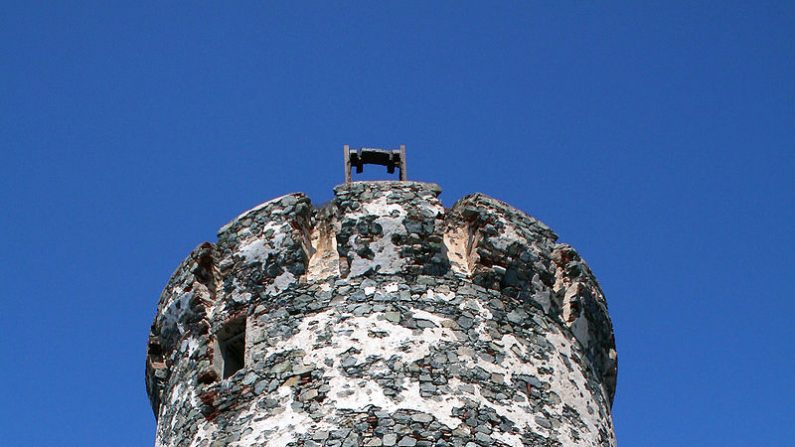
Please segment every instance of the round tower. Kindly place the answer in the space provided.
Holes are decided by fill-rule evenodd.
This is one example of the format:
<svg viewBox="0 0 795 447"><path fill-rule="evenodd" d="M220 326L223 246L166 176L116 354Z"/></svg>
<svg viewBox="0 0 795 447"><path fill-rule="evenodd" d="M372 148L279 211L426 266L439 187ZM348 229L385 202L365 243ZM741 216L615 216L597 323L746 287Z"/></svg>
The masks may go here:
<svg viewBox="0 0 795 447"><path fill-rule="evenodd" d="M217 242L200 244L179 266L162 293L149 339L146 367L147 389L157 421L156 446L370 446L615 446L611 409L616 380L616 355L612 328L603 294L588 266L570 246L556 242L557 236L543 223L504 203L480 194L467 196L445 210L436 184L402 181L348 183L335 188L334 200L316 209L304 194L294 193L266 202L243 214L219 230Z"/></svg>

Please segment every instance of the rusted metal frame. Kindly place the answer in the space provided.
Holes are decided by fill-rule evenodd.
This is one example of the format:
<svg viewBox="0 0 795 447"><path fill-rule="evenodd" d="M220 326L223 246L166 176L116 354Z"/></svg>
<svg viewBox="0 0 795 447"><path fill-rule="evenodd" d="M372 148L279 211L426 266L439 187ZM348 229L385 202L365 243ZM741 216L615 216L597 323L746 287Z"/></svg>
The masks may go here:
<svg viewBox="0 0 795 447"><path fill-rule="evenodd" d="M407 166L406 159L406 145L401 144L399 149L400 159L400 181L407 181L406 164Z"/></svg>
<svg viewBox="0 0 795 447"><path fill-rule="evenodd" d="M364 164L373 164L386 166L388 173L393 174L396 167L400 170L399 178L401 182L407 180L406 165L406 149L405 145L400 145L400 149L396 150L392 150L375 148L363 148L351 150L349 145L344 145L344 165L345 183L348 184L352 182L352 170L355 166L357 173L362 173Z"/></svg>
<svg viewBox="0 0 795 447"><path fill-rule="evenodd" d="M344 157L345 183L348 184L352 183L351 174L350 150L349 145L344 145Z"/></svg>

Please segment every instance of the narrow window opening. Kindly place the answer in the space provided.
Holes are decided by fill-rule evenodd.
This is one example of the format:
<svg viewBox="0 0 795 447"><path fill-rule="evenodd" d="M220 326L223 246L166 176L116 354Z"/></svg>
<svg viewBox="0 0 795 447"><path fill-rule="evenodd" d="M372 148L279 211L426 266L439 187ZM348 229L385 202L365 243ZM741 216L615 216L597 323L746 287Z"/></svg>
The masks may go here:
<svg viewBox="0 0 795 447"><path fill-rule="evenodd" d="M217 335L218 345L220 352L222 378L226 379L245 366L245 336L246 322L244 317L236 320L229 322L221 329Z"/></svg>
<svg viewBox="0 0 795 447"><path fill-rule="evenodd" d="M160 344L157 340L150 340L148 350L149 359L151 363L153 368L160 368L165 367L164 358Z"/></svg>

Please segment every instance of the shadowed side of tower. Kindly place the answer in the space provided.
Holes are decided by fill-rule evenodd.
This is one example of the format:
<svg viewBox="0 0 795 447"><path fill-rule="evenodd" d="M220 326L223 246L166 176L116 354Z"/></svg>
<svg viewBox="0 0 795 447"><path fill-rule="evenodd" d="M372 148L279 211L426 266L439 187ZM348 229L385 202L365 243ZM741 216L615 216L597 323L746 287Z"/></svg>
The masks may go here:
<svg viewBox="0 0 795 447"><path fill-rule="evenodd" d="M603 295L589 268L570 246L556 243L557 236L539 221L501 202L479 194L465 197L448 210L438 201L439 187L431 183L403 182L355 182L336 187L334 202L317 210L303 194L292 194L266 202L238 217L220 230L217 244L201 244L177 269L163 292L149 339L146 375L148 391L158 423L156 446L413 446L450 445L615 445L610 408L615 388L616 362L612 328Z"/></svg>

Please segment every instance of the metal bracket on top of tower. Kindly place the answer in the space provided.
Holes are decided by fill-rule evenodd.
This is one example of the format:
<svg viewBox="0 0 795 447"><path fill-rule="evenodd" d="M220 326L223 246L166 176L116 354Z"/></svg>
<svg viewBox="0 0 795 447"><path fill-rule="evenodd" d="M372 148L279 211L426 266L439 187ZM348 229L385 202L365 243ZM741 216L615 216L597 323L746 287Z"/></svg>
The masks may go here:
<svg viewBox="0 0 795 447"><path fill-rule="evenodd" d="M364 148L352 149L348 145L344 145L345 183L348 184L352 182L352 168L355 167L357 173L362 173L364 164L372 164L386 166L388 173L393 174L396 168L400 170L399 177L399 181L406 181L406 149L405 145L400 145L399 149Z"/></svg>

